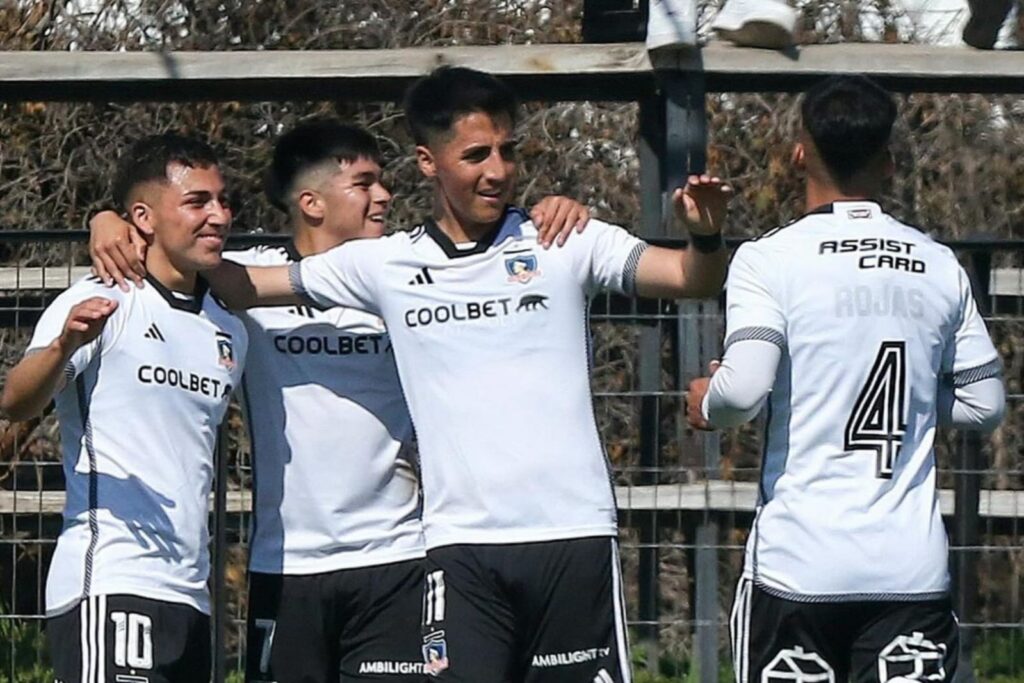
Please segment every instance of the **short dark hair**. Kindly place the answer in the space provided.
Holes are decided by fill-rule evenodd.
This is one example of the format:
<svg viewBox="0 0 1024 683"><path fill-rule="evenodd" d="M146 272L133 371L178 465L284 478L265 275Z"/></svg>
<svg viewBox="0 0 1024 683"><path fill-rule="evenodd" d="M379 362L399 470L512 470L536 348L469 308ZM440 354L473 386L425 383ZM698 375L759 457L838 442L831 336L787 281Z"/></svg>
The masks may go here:
<svg viewBox="0 0 1024 683"><path fill-rule="evenodd" d="M144 137L133 143L119 158L112 188L113 199L117 207L122 211L127 210L131 192L140 185L149 182L167 182L167 169L169 164L176 163L192 168L207 168L219 165L219 159L215 151L206 143L198 139L174 133L165 133Z"/></svg>
<svg viewBox="0 0 1024 683"><path fill-rule="evenodd" d="M270 203L284 212L288 212L288 197L297 178L306 171L328 161L353 162L362 157L380 163L381 159L380 149L374 136L362 128L344 124L334 119L316 119L299 124L283 135L275 145L271 162L265 178L264 189Z"/></svg>
<svg viewBox="0 0 1024 683"><path fill-rule="evenodd" d="M470 113L479 112L493 116L508 116L512 123L516 122L518 110L518 101L513 89L492 75L468 68L445 66L438 68L412 85L405 95L404 106L407 123L416 144L427 144L430 137L450 130L456 118Z"/></svg>
<svg viewBox="0 0 1024 683"><path fill-rule="evenodd" d="M870 78L860 75L838 75L827 78L811 87L806 93L802 105L802 119L804 128L810 136L827 168L838 182L848 181L887 146L897 114L897 106L891 94Z"/></svg>

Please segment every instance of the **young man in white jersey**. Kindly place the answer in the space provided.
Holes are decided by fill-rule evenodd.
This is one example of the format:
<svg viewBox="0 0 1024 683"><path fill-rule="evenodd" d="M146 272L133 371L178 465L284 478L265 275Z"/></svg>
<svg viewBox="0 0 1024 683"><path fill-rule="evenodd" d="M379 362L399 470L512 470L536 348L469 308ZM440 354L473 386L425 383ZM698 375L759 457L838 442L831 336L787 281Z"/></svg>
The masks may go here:
<svg viewBox="0 0 1024 683"><path fill-rule="evenodd" d="M768 408L759 502L732 614L735 671L739 682L791 679L795 670L816 681L951 681L957 663L958 635L949 595L946 537L937 494L933 444L937 425L993 430L1005 408L1000 362L973 299L969 279L950 250L885 213L876 201L893 167L887 146L897 109L890 95L865 77L833 77L808 90L802 105L803 129L794 153L795 166L806 173L806 216L738 248L728 275L725 354L712 377L693 381L687 398L690 423L699 428L733 426L753 418L766 402Z"/></svg>
<svg viewBox="0 0 1024 683"><path fill-rule="evenodd" d="M509 204L516 187L514 128L518 106L510 89L492 76L464 68L441 68L412 86L405 105L421 170L434 184L434 214L416 229L375 240L350 243L286 268L221 268L213 283L236 306L305 303L359 307L383 316L391 335L401 381L417 430L422 474L427 555L423 652L426 672L447 681L630 681L617 543L616 510L607 462L598 437L589 384L589 338L586 318L589 296L603 289L646 296L709 296L718 291L726 265L721 230L728 190L717 178L697 177L675 195L678 208L691 231L691 248L678 251L649 246L620 228L594 220L560 249L544 249L529 218Z"/></svg>
<svg viewBox="0 0 1024 683"><path fill-rule="evenodd" d="M255 495L250 560L246 677L249 681L295 682L353 680L403 681L422 680L419 625L424 548L419 517L419 492L409 447L412 430L386 332L379 317L343 306L324 310L302 306L253 309L242 316L250 333L249 362L242 386L254 453ZM290 264L353 239L381 237L390 194L381 184L381 160L377 143L367 131L328 119L299 124L276 143L266 182L269 201L288 215L293 237L289 244L224 254L232 262L262 266ZM98 271L123 283L126 269L137 278L145 268L129 225L110 213L94 217L92 245ZM548 197L534 209L546 215L551 239L586 222L589 212L568 198Z"/></svg>
<svg viewBox="0 0 1024 683"><path fill-rule="evenodd" d="M108 681L194 682L208 680L210 669L208 510L216 435L234 387L240 382L248 340L244 325L210 295L198 273L217 266L232 217L217 159L207 144L170 134L139 139L121 158L114 186L115 199L144 236L150 253L147 286L110 291L94 276L72 285L43 312L23 360L8 375L1 408L15 420L38 415L53 397L60 425L66 484L65 522L48 573L46 635L57 680L67 683L104 683Z"/></svg>

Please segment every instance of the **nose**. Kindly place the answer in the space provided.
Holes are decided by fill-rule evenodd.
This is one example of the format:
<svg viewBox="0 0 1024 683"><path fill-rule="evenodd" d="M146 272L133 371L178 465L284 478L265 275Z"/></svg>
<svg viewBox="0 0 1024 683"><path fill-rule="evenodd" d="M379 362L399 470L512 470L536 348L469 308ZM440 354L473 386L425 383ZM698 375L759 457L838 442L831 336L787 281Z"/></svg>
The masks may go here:
<svg viewBox="0 0 1024 683"><path fill-rule="evenodd" d="M484 174L487 179L493 182L503 182L509 176L511 165L501 154L499 150L495 149L488 158L484 167Z"/></svg>
<svg viewBox="0 0 1024 683"><path fill-rule="evenodd" d="M210 223L220 226L225 226L230 224L232 219L232 212L230 206L220 200L214 199L209 203L208 219Z"/></svg>
<svg viewBox="0 0 1024 683"><path fill-rule="evenodd" d="M384 185L378 182L371 187L371 201L376 204L388 204L392 196L389 190Z"/></svg>

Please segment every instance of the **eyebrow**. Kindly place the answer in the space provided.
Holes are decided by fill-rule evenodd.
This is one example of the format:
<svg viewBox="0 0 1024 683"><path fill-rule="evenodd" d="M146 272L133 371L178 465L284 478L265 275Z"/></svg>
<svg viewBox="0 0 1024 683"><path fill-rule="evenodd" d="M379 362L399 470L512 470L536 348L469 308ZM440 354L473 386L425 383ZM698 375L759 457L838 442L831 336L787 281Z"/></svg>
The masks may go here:
<svg viewBox="0 0 1024 683"><path fill-rule="evenodd" d="M378 175L374 173L368 171L364 171L356 175L354 179L357 181L367 181L374 182L378 179Z"/></svg>

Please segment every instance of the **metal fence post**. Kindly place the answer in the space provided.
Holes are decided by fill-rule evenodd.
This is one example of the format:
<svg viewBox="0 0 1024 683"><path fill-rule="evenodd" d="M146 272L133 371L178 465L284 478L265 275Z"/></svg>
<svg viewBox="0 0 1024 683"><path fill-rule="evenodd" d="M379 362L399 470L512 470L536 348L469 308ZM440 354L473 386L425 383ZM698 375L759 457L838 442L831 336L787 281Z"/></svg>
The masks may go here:
<svg viewBox="0 0 1024 683"><path fill-rule="evenodd" d="M671 195L674 188L684 185L687 174L706 170L707 120L705 101L706 91L703 73L659 72L659 82L665 94L665 133L666 147L663 215L667 226L672 219ZM691 538L695 545L692 567L694 574L695 667L701 683L716 683L718 676L719 581L718 572L718 524L712 512L706 512L697 523ZM717 327L711 331L705 323L705 317L717 311L717 303L684 302L680 306L679 331L680 335L682 382L705 373L707 361L717 354ZM720 453L718 435L706 435L698 441L705 478L710 479L718 477Z"/></svg>
<svg viewBox="0 0 1024 683"><path fill-rule="evenodd" d="M661 95L653 94L639 101L639 143L642 235L647 238L663 237L665 233L662 211L664 144L664 104ZM660 361L661 325L659 321L653 326L643 325L639 331L638 388L643 394L640 400L640 473L636 480L640 486L657 484L656 468L659 462L660 438L660 400L656 393L660 388L661 365ZM659 655L659 559L657 531L657 511L643 511L636 522L639 536L638 569L638 616L641 623L636 631L637 639L648 653L647 664L649 670L656 671Z"/></svg>
<svg viewBox="0 0 1024 683"><path fill-rule="evenodd" d="M961 447L954 457L955 468L954 483L955 510L953 522L953 545L960 548L951 559L951 569L956 610L961 621L971 623L974 619L977 602L978 568L977 550L963 548L975 548L981 543L979 506L980 500L983 438L979 432L967 431L961 435ZM991 251L972 251L970 255L970 273L976 301L982 315L991 314L989 291L991 267ZM954 678L955 683L974 683L973 656L975 627L961 627L959 665Z"/></svg>

